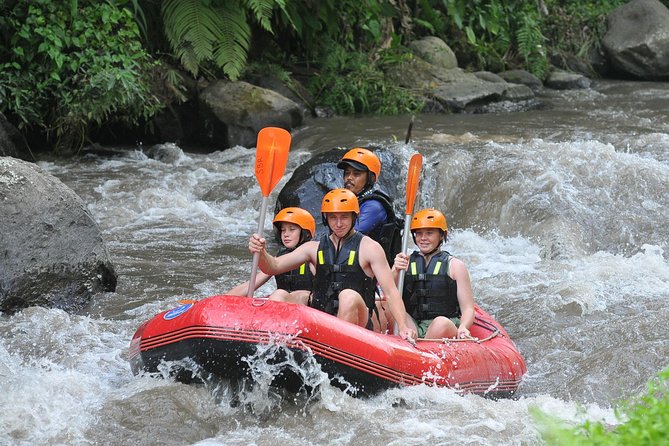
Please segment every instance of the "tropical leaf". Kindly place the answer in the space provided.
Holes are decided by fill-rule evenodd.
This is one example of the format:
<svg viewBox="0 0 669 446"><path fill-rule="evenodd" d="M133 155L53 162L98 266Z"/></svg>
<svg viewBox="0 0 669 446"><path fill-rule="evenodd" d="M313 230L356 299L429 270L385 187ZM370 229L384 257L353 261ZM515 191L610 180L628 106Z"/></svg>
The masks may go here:
<svg viewBox="0 0 669 446"><path fill-rule="evenodd" d="M275 6L278 6L285 11L285 0L246 0L246 5L253 13L257 22L260 24L263 29L271 33L273 33L270 21L273 14L273 10Z"/></svg>
<svg viewBox="0 0 669 446"><path fill-rule="evenodd" d="M213 55L214 60L217 65L223 68L224 72L232 79L238 79L246 63L251 36L251 28L247 21L244 11L236 7L232 7L227 3L217 10L222 21L221 36L215 47Z"/></svg>
<svg viewBox="0 0 669 446"><path fill-rule="evenodd" d="M169 43L184 67L196 77L203 62L212 61L232 80L239 78L246 64L251 35L251 29L246 16L247 7L251 9L256 17L266 21L265 25L269 27L269 18L272 14L273 0L249 0L243 5L238 1L208 2L200 0L165 0L162 5L162 12L165 32Z"/></svg>
<svg viewBox="0 0 669 446"><path fill-rule="evenodd" d="M539 22L533 18L531 14L527 14L522 17L519 29L516 34L519 52L526 62L530 71L538 77L542 79L548 70L548 61L544 49L544 44L546 39L541 32Z"/></svg>

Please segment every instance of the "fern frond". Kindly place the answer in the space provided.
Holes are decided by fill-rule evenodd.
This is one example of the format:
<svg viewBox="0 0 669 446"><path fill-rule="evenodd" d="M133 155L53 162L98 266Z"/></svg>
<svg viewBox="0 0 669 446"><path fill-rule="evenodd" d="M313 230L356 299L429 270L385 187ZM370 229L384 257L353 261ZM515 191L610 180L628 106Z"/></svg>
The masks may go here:
<svg viewBox="0 0 669 446"><path fill-rule="evenodd" d="M226 4L217 10L221 25L220 32L220 38L215 46L213 55L215 63L224 69L225 74L234 80L240 76L245 66L251 38L251 29L246 19L246 15L244 10L240 9L237 5L233 5L226 2Z"/></svg>
<svg viewBox="0 0 669 446"><path fill-rule="evenodd" d="M285 11L285 0L246 0L245 3L248 8L252 11L256 20L264 30L273 34L273 32L270 21L273 14L273 10L275 5L279 6L283 10Z"/></svg>
<svg viewBox="0 0 669 446"><path fill-rule="evenodd" d="M165 0L162 5L162 11L166 35L171 46L184 67L196 76L200 66L205 60L212 60L229 77L234 80L238 78L245 66L251 38L251 29L246 16L247 8L257 8L253 11L256 17L262 17L268 26L275 0L248 0L249 5L244 5L239 1L206 2L201 0Z"/></svg>
<svg viewBox="0 0 669 446"><path fill-rule="evenodd" d="M220 39L219 20L215 11L198 0L165 0L162 5L162 11L165 32L169 43L184 66L196 76L200 62L212 57L214 44Z"/></svg>
<svg viewBox="0 0 669 446"><path fill-rule="evenodd" d="M548 69L548 63L544 47L546 39L541 30L538 22L529 15L524 16L516 35L519 53L528 65L529 70L536 75L541 78L545 75Z"/></svg>
<svg viewBox="0 0 669 446"><path fill-rule="evenodd" d="M175 48L175 52L181 63L184 68L195 76L198 74L200 66L201 61L197 58L190 41L183 41Z"/></svg>

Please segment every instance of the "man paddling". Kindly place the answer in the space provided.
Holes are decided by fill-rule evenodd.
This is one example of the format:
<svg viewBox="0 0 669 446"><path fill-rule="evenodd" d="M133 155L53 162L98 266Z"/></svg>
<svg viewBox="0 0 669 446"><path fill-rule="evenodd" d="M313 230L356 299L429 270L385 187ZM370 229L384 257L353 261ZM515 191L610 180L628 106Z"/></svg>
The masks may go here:
<svg viewBox="0 0 669 446"><path fill-rule="evenodd" d="M329 191L323 199L321 209L324 226L328 226L330 234L322 236L319 241L309 241L289 253L279 257L270 256L265 249L266 240L255 234L249 240L249 250L254 254L259 253L259 267L264 273L274 275L289 271L306 262L310 262L316 265L315 286L309 305L360 326L371 327L370 314L375 305L374 291L378 282L389 304L390 311L398 323L400 336L407 339L415 339L415 329L406 325L405 308L389 267L382 247L375 241L354 229L354 224L360 213L357 197L351 191L342 188Z"/></svg>
<svg viewBox="0 0 669 446"><path fill-rule="evenodd" d="M343 170L344 187L356 195L360 208L359 218L355 221L355 229L370 237L381 244L386 254L389 265L401 248L401 224L396 222L396 218L393 208L391 197L374 187L379 178L381 167L381 163L378 157L371 150L364 148L353 148L345 153L337 164L338 168Z"/></svg>

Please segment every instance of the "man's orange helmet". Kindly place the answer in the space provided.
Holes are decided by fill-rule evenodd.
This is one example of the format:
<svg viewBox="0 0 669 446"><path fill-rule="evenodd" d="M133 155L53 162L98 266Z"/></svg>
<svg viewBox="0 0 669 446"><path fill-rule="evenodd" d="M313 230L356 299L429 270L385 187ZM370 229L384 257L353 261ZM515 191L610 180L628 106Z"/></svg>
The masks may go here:
<svg viewBox="0 0 669 446"><path fill-rule="evenodd" d="M354 148L345 153L336 166L341 169L345 169L347 165L352 167L355 169L363 171L371 172L375 174L375 181L378 181L381 168L381 163L378 157L370 150L363 148Z"/></svg>

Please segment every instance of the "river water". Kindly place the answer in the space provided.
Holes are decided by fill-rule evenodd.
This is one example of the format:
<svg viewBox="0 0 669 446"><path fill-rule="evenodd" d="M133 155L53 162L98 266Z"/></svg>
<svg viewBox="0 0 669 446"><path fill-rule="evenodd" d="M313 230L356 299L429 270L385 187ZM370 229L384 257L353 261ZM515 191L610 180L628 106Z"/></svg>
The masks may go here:
<svg viewBox="0 0 669 446"><path fill-rule="evenodd" d="M178 305L178 300L217 294L248 278L252 259L245 248L248 235L256 229L261 198L253 173L255 148L238 147L209 154L183 153L170 164L146 158L139 149L114 157L85 156L77 161L41 161L39 165L65 182L85 200L102 230L119 276L118 291L96 296L90 307L76 314L32 307L13 316L0 316L0 444L83 445L312 445L432 445L543 445L533 414L536 408L571 423L597 419L615 425L614 409L619 402L642 392L648 379L669 363L669 163L669 83L599 82L592 89L547 93L545 108L526 112L465 115L421 115L416 117L411 145L403 144L409 117L319 119L294 132L287 174L271 196L270 214L276 195L297 165L322 150L374 143L389 147L407 160L416 148L426 157L418 207L437 207L446 213L451 231L446 248L469 264L476 301L504 325L526 359L528 370L517 399L494 401L445 389L420 387L390 390L369 399L355 399L325 383L315 398L292 398L261 387L235 394L230 388L186 385L163 379L132 376L126 357L129 342L137 326L158 312Z"/></svg>

